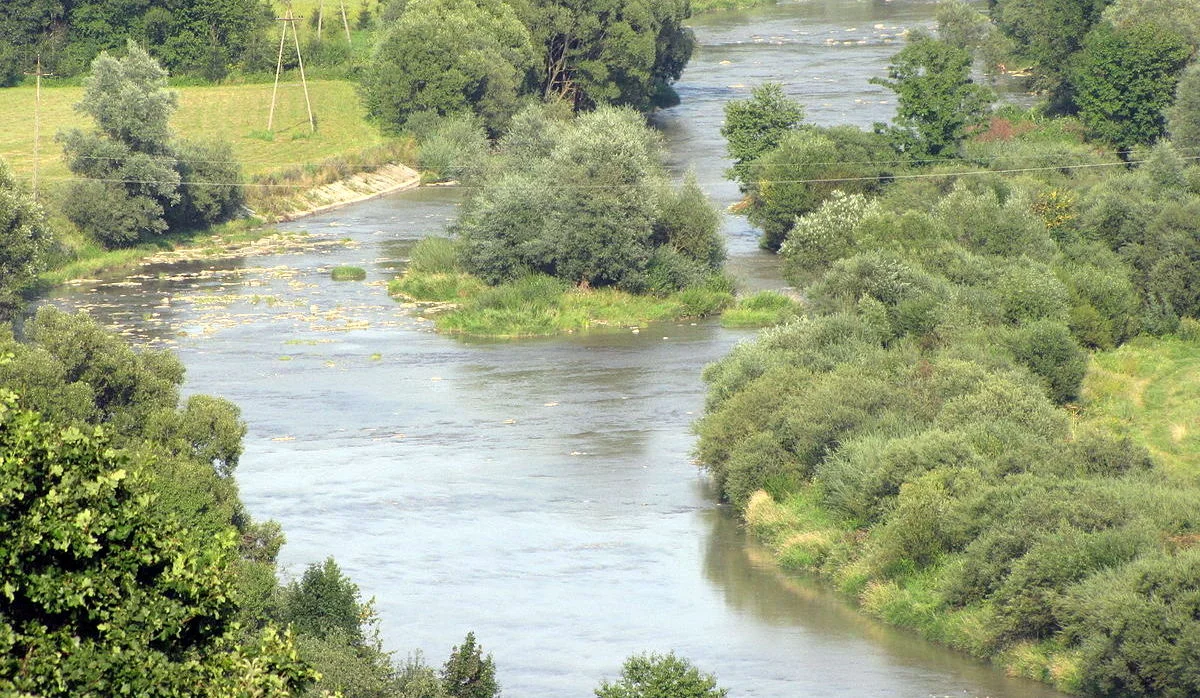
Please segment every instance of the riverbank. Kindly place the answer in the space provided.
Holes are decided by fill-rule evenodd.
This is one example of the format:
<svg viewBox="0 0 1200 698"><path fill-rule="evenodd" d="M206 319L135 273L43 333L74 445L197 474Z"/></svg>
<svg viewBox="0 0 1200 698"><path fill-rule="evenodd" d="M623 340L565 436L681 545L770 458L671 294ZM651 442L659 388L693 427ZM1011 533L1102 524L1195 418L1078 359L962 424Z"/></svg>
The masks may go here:
<svg viewBox="0 0 1200 698"><path fill-rule="evenodd" d="M371 168L295 193L296 184L277 183L270 189L247 197L257 208L254 215L200 230L169 235L128 248L105 250L94 244L81 244L71 251L72 257L41 274L36 292L41 292L68 282L119 275L143 265L157 262L253 256L303 248L304 243L297 234L271 229L273 223L291 221L419 186L421 174L408 166L395 162L376 164L369 154L356 154L360 167ZM320 181L323 173L335 173L348 166L351 158L342 157L337 162L302 174L310 181ZM386 147L371 152L390 152Z"/></svg>

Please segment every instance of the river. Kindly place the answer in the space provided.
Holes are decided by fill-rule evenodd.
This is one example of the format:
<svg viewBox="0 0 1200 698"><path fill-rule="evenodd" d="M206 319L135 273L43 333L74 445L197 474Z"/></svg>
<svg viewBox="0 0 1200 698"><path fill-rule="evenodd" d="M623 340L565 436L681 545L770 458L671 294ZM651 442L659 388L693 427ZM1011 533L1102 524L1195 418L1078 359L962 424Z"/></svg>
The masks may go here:
<svg viewBox="0 0 1200 698"><path fill-rule="evenodd" d="M871 621L818 583L777 573L714 499L701 472L690 462L691 428L704 403L700 370L753 333L721 329L714 321L663 324L649 329L515 342L466 341L437 335L411 310L389 300L384 287L417 239L442 232L456 213L457 191L421 188L286 225L332 245L289 254L149 267L130 279L75 285L56 294L53 303L87 309L138 342L176 350L188 369L187 391L221 395L239 403L250 430L237 476L245 503L256 518L278 520L289 538L280 565L292 576L330 554L377 604L386 646L402 654L418 647L436 664L471 629L495 659L505 696L586 696L632 652L674 650L715 674L734 696L1050 696L1058 694ZM682 103L655 118L668 140L672 169L694 171L707 192L723 206L737 199L736 187L723 179L722 104L766 79L784 80L815 122L865 125L891 117L890 93L867 82L898 48L901 28L930 21L933 4L900 0L825 0L709 16L693 21L701 46L678 86ZM780 287L775 258L757 250L754 231L739 217L725 218L732 268L747 288ZM346 263L368 269L367 283L333 283L328 269Z"/></svg>

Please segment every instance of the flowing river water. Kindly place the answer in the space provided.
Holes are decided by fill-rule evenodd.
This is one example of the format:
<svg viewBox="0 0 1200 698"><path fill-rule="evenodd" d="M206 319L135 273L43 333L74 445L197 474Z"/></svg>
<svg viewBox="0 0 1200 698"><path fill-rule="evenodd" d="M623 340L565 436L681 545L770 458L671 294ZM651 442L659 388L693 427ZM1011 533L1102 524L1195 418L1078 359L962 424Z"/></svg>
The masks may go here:
<svg viewBox="0 0 1200 698"><path fill-rule="evenodd" d="M326 245L286 254L151 266L131 278L69 286L50 299L63 307L84 308L140 343L176 350L188 369L187 391L221 395L239 403L250 430L237 476L244 501L255 518L279 520L289 538L280 563L291 575L331 554L378 606L385 645L401 654L420 647L435 664L471 629L495 656L505 696L585 696L635 651L673 649L719 677L735 696L1051 696L1055 693L868 619L819 583L779 573L716 500L690 457L691 426L703 407L702 368L753 333L721 329L714 321L671 323L647 329L514 342L467 341L435 334L417 314L387 298L385 286L417 239L443 232L460 199L453 189L429 188L390 196L286 225ZM690 169L722 207L738 199L737 187L723 179L722 106L765 80L782 80L815 122L865 125L891 117L890 93L867 83L899 48L902 28L930 22L933 4L908 0L816 0L694 19L700 46L678 86L682 104L657 116L676 173ZM732 269L747 288L781 287L774 257L756 250L755 233L741 217L725 217ZM346 263L368 269L367 283L332 283L328 269Z"/></svg>

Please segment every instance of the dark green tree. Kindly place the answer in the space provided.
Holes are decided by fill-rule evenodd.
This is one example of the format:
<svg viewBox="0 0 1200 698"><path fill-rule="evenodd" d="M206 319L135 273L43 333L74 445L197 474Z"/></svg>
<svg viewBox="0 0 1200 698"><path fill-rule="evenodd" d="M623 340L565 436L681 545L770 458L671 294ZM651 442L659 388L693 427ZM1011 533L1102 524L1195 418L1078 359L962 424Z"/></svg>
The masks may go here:
<svg viewBox="0 0 1200 698"><path fill-rule="evenodd" d="M1200 60L1196 60L1184 71L1176 88L1175 100L1172 106L1166 112L1168 132L1177 149L1190 153L1200 153Z"/></svg>
<svg viewBox="0 0 1200 698"><path fill-rule="evenodd" d="M321 564L312 564L305 571L300 580L292 582L285 591L280 620L291 625L303 634L324 637L332 633L340 633L355 643L361 642L363 637L360 625L363 615L364 606L360 603L358 586L343 575L333 558L328 558Z"/></svg>
<svg viewBox="0 0 1200 698"><path fill-rule="evenodd" d="M131 461L113 451L102 434L51 426L36 413L20 409L11 391L0 396L0 604L0 694L53 695L227 696L232 695L289 696L315 678L297 657L290 637L269 628L258 638L245 642L237 624L230 570L236 543L232 529L200 543L162 515Z"/></svg>
<svg viewBox="0 0 1200 698"><path fill-rule="evenodd" d="M622 105L644 112L670 98L669 85L678 79L694 48L692 32L681 24L691 15L688 0L533 0L528 24L543 55L538 77L543 97L567 100L578 109L589 109L602 104Z"/></svg>
<svg viewBox="0 0 1200 698"><path fill-rule="evenodd" d="M426 111L442 116L465 112L477 113L493 133L498 133L518 108L518 96L524 92L529 70L533 68L536 56L529 32L513 8L500 0L410 0L395 22L387 27L362 81L368 110L389 129L403 129L412 115Z"/></svg>
<svg viewBox="0 0 1200 698"><path fill-rule="evenodd" d="M888 79L873 78L871 82L888 88L898 95L898 107L894 125L889 131L903 152L914 159L947 157L955 155L969 128L984 121L995 95L988 88L974 83L970 77L971 55L965 50L923 34L917 34L904 49L894 57L888 69Z"/></svg>
<svg viewBox="0 0 1200 698"><path fill-rule="evenodd" d="M671 653L664 654L650 653L634 655L628 658L623 665L620 678L614 683L604 681L595 691L596 698L726 698L728 690L717 686L717 681L712 674L703 673L688 660Z"/></svg>
<svg viewBox="0 0 1200 698"><path fill-rule="evenodd" d="M6 164L0 159L0 321L10 318L22 305L20 293L36 280L38 273L44 265L44 255L48 251L51 239L42 210L16 182Z"/></svg>
<svg viewBox="0 0 1200 698"><path fill-rule="evenodd" d="M1072 84L1069 76L1074 55L1082 47L1084 38L1095 24L1100 21L1102 12L1112 0L998 0L991 9L993 19L1004 33L1014 40L1020 54L1035 62L1039 77L1039 85L1050 93L1050 102L1053 112L1074 112Z"/></svg>
<svg viewBox="0 0 1200 698"><path fill-rule="evenodd" d="M500 694L500 687L496 680L494 662L491 655L483 656L482 647L477 645L474 633L469 631L461 646L455 646L442 670L441 679L447 695L453 698L494 698Z"/></svg>
<svg viewBox="0 0 1200 698"><path fill-rule="evenodd" d="M765 83L753 90L749 99L729 101L725 106L725 121L721 128L721 134L726 140L728 153L734 160L732 176L740 182L743 190L747 190L757 175L752 164L761 156L777 147L786 134L797 127L804 118L804 108L800 103L787 97L779 83Z"/></svg>
<svg viewBox="0 0 1200 698"><path fill-rule="evenodd" d="M1079 116L1086 127L1090 138L1103 141L1123 150L1154 142L1165 133L1164 109L1172 102L1180 73L1190 53L1188 46L1178 35L1152 24L1139 24L1121 31L1103 22L1088 34L1073 73Z"/></svg>

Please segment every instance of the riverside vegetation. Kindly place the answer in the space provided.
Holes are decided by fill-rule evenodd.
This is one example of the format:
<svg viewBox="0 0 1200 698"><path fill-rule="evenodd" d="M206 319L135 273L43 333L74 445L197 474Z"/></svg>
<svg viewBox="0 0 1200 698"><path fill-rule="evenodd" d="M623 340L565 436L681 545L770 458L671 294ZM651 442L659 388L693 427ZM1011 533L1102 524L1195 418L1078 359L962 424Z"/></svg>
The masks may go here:
<svg viewBox="0 0 1200 698"><path fill-rule="evenodd" d="M725 130L751 215L764 229L764 246L780 250L788 277L806 296L805 317L763 333L704 371L709 390L696 453L722 493L786 568L821 574L879 618L1070 692L1110 696L1196 694L1200 628L1200 472L1195 465L1195 401L1185 392L1194 379L1200 271L1200 173L1192 147L1194 66L1183 71L1188 40L1158 19L1196 17L1192 5L1173 16L1164 3L1116 2L1077 32L1079 52L1065 73L1031 33L1046 30L1032 4L999 2L993 13L1020 57L1035 58L1052 100L1047 110L1075 110L1079 116L987 109L988 93L969 79L970 48L918 33L894 61L885 85L899 93L898 119L869 132L804 125L803 110L770 85L729 106ZM1093 92L1098 62L1117 66L1115 75L1140 95ZM1037 5L1049 14L1086 5L1065 0ZM1172 32L1168 40L1151 42L1149 29Z"/></svg>
<svg viewBox="0 0 1200 698"><path fill-rule="evenodd" d="M486 336L524 336L583 330L599 326L635 327L651 321L703 316L717 312L732 301L732 282L720 272L725 253L718 231L719 217L692 179L673 186L664 175L660 139L632 110L603 107L573 118L561 105L531 106L515 116L493 155L471 159L457 176L475 187L454 227L455 240L433 238L421 242L413 251L409 269L389 286L392 293L411 300L454 304L436 317L437 327L443 331Z"/></svg>

